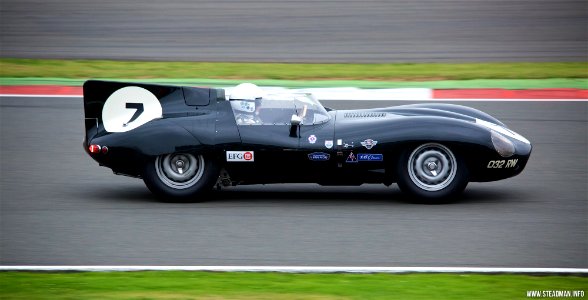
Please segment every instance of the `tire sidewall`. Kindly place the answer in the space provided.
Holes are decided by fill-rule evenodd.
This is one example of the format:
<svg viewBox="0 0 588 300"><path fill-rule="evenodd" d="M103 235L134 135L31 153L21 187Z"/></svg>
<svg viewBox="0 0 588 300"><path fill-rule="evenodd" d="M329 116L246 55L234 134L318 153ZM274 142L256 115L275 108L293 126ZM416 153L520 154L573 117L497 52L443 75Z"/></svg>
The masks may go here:
<svg viewBox="0 0 588 300"><path fill-rule="evenodd" d="M207 193L211 190L217 179L220 171L218 162L206 155L202 155L204 163L204 169L200 179L191 186L183 189L176 189L169 186L162 182L157 173L155 165L157 157L153 157L148 161L144 167L143 176L144 181L149 190L153 193L161 200L167 202L199 202L204 201ZM190 153L197 157L202 154ZM165 156L164 154L159 157Z"/></svg>
<svg viewBox="0 0 588 300"><path fill-rule="evenodd" d="M428 191L421 188L412 181L409 174L409 159L411 154L419 147L428 143L423 143L403 151L400 157L399 162L396 167L397 183L402 191L412 196L411 201L414 202L432 204L440 204L452 202L458 200L458 197L468 184L469 176L467 165L460 154L446 145L438 143L433 143L444 146L448 150L452 152L455 157L457 169L455 176L450 184L438 191Z"/></svg>

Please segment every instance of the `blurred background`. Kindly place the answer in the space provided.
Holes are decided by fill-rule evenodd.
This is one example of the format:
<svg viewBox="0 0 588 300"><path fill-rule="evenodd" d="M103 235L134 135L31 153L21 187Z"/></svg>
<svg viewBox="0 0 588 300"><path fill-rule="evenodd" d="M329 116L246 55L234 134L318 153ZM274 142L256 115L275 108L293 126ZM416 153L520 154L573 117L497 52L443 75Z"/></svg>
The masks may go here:
<svg viewBox="0 0 588 300"><path fill-rule="evenodd" d="M502 61L585 61L588 53L588 2L584 0L403 0L373 1L339 0L329 1L295 0L190 1L186 0L158 1L108 0L104 1L72 0L62 1L2 0L0 21L2 29L1 57L40 58L69 58L131 60L201 61L338 62L477 62Z"/></svg>

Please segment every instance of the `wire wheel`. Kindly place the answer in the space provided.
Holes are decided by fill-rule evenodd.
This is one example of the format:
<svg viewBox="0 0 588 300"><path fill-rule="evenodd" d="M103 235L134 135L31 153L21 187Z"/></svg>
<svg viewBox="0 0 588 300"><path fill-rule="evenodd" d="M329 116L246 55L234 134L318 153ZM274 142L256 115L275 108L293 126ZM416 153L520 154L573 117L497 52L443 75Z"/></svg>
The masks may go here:
<svg viewBox="0 0 588 300"><path fill-rule="evenodd" d="M430 143L419 146L411 153L408 160L408 173L411 180L416 186L423 190L433 192L442 190L452 183L457 173L457 161L453 153L446 147L440 144L434 143Z"/></svg>
<svg viewBox="0 0 588 300"><path fill-rule="evenodd" d="M195 155L187 153L173 153L159 156L154 160L156 173L160 181L170 188L181 190L189 188L195 185L203 176L205 165L203 155Z"/></svg>

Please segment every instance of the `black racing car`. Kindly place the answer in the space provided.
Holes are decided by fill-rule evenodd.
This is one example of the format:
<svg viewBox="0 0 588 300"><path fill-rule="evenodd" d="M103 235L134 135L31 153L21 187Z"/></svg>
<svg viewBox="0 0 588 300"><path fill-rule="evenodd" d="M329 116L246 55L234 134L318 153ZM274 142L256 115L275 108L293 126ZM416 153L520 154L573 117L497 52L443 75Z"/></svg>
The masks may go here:
<svg viewBox="0 0 588 300"><path fill-rule="evenodd" d="M435 202L449 199L463 191L468 183L499 180L520 174L528 161L532 147L529 141L486 113L468 107L441 103L408 105L373 109L333 110L322 106L312 95L303 93L269 94L251 84L242 84L226 93L225 89L215 89L89 80L84 85L85 138L84 147L87 153L101 165L112 169L114 173L141 178L153 193L168 201L199 201L205 197L204 193L214 187L248 184L291 183L317 183L321 185L359 185L366 183L398 184L401 189L419 199Z"/></svg>

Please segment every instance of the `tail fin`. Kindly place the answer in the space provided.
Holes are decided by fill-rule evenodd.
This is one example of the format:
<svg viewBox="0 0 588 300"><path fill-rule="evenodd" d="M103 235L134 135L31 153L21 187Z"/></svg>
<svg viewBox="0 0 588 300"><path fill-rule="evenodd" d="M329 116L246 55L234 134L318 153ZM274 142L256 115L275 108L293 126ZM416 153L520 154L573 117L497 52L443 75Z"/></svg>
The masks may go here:
<svg viewBox="0 0 588 300"><path fill-rule="evenodd" d="M183 108L187 110L192 106L206 106L218 100L224 100L224 90L218 89L172 86L92 80L85 82L83 87L86 140L90 141L95 137L107 133L128 131L138 127L154 119L165 117L165 112L171 110L176 111Z"/></svg>

